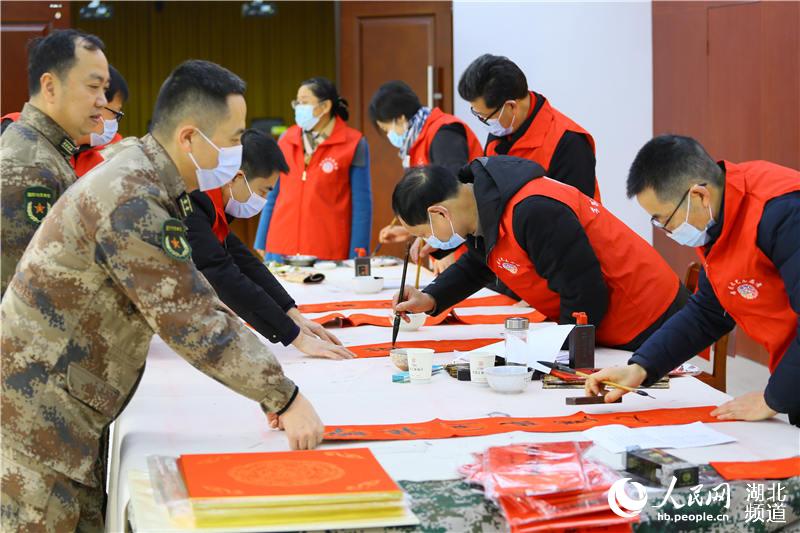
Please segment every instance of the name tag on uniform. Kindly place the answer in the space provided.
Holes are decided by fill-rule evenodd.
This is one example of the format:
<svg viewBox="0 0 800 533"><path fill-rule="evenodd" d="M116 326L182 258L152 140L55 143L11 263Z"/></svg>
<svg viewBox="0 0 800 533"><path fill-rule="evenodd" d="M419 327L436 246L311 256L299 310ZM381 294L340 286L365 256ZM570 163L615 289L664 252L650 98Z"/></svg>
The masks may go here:
<svg viewBox="0 0 800 533"><path fill-rule="evenodd" d="M187 238L187 229L181 220L170 218L163 223L161 243L164 250L171 258L182 261L186 261L190 259L191 255L191 247Z"/></svg>

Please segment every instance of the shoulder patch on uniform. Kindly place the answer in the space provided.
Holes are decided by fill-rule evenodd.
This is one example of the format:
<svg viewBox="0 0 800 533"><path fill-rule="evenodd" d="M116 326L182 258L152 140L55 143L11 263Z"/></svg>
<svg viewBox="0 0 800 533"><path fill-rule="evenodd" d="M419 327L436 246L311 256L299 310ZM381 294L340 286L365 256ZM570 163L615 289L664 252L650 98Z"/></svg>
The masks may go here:
<svg viewBox="0 0 800 533"><path fill-rule="evenodd" d="M162 247L168 256L178 260L185 261L189 260L191 256L191 247L187 238L187 230L182 221L174 218L170 218L164 221L162 230L161 243Z"/></svg>
<svg viewBox="0 0 800 533"><path fill-rule="evenodd" d="M24 192L24 206L27 217L30 222L37 225L41 223L51 208L56 198L54 191L48 187L44 186L28 187Z"/></svg>

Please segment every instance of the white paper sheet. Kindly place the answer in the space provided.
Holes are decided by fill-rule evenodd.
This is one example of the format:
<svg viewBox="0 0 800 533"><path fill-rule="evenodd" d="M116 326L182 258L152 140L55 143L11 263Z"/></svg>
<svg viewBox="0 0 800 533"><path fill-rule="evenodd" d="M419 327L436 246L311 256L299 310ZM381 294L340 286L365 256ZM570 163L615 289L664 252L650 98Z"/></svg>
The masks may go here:
<svg viewBox="0 0 800 533"><path fill-rule="evenodd" d="M723 444L735 442L737 439L713 429L701 422L697 422L690 424L631 428L621 425L609 425L595 427L584 431L583 435L609 451L615 453L623 452L632 447L649 448L692 448Z"/></svg>
<svg viewBox="0 0 800 533"><path fill-rule="evenodd" d="M545 373L549 373L550 369L537 363L537 361L543 361L554 362L561 351L561 347L574 327L574 325L549 325L549 326L532 329L528 332L528 366Z"/></svg>

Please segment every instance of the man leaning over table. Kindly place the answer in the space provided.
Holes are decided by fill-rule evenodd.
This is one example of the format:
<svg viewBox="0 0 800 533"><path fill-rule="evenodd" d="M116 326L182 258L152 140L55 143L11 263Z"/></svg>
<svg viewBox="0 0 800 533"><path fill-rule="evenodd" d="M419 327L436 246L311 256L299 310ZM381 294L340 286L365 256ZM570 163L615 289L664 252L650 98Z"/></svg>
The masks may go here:
<svg viewBox="0 0 800 533"><path fill-rule="evenodd" d="M800 343L798 339L800 307L800 171L764 161L752 161L735 164L728 161L715 162L695 139L675 135L664 135L652 139L638 153L631 167L627 184L628 197L636 196L639 203L650 214L653 225L662 229L679 244L695 247L703 263L697 290L686 306L634 353L627 366L604 369L587 380L586 394L599 394L602 379L632 386L649 385L739 325L746 333L768 350L770 377L765 390L745 394L718 407L711 414L721 419L762 420L786 412L794 425L800 425ZM613 401L625 392L615 388L606 395L606 401Z"/></svg>
<svg viewBox="0 0 800 533"><path fill-rule="evenodd" d="M193 210L187 191L216 189L230 181L241 166L241 135L246 124L245 83L230 71L210 62L192 60L178 66L161 87L153 114L152 134L126 144L66 191L40 226L23 257L2 301L2 504L0 523L2 531L103 531L103 515L98 511L104 481L95 475L100 435L125 407L141 378L151 339L156 334L202 372L256 402L286 431L291 448L314 448L322 440L323 426L313 407L283 371L275 357L219 299L193 263L183 219Z"/></svg>

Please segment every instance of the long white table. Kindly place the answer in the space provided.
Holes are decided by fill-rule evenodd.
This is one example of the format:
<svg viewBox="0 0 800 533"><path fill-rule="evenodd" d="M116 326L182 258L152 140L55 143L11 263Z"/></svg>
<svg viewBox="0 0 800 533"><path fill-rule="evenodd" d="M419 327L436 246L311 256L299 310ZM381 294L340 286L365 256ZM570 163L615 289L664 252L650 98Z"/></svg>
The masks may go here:
<svg viewBox="0 0 800 533"><path fill-rule="evenodd" d="M316 408L325 424L363 424L419 422L434 418L451 419L476 418L502 413L512 416L546 416L567 415L580 410L591 413L717 405L731 398L693 378L672 379L670 389L651 391L657 400L627 394L622 404L580 406L565 406L565 397L583 394L578 390L542 390L540 382L534 382L524 393L513 395L498 394L485 387L439 374L427 385L391 383L391 374L398 371L387 357L339 361L307 358L289 346L270 345L281 361L287 375L293 379ZM146 470L147 455L178 455L188 453L244 452L288 450L287 441L281 432L270 429L259 407L193 368L156 337L151 344L146 371L137 393L113 427L110 477L106 532L124 532L125 508L129 498L127 474L131 469ZM469 438L367 443L392 478L411 480L458 478L457 468L471 459L471 454L492 445L520 442L575 440L581 438L580 432L568 433L513 433ZM796 455L800 448L800 431L781 418L759 422L730 422L711 424L715 429L739 439L734 443L714 447L679 449L673 453L690 461L771 459ZM347 290L350 268L327 272L328 279L322 285L286 285L298 303L390 298L392 289L377 295L354 295ZM462 339L500 337L502 325L446 325L399 333L401 340ZM372 326L332 330L348 346L390 341L391 329ZM599 366L625 363L629 353L599 348L596 361ZM394 267L375 270L385 277L389 286L399 287L400 268ZM365 446L363 442L323 444L327 447ZM454 354L437 354L435 364L451 361ZM753 383L754 391L765 385Z"/></svg>

